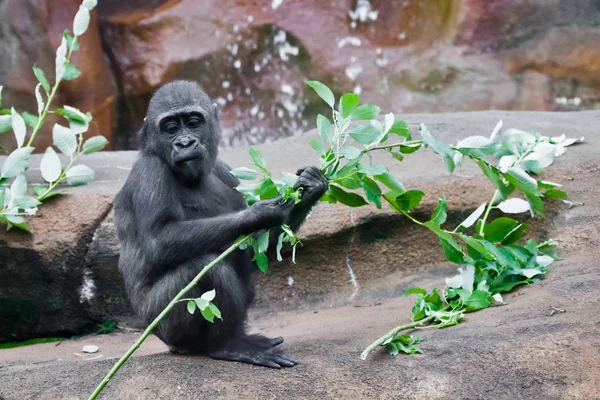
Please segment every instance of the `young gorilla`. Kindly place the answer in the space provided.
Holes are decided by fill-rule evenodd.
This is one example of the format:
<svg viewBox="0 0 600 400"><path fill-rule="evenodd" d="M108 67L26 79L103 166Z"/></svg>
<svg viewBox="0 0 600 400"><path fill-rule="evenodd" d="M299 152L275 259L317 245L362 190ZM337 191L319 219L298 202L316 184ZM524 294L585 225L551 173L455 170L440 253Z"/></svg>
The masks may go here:
<svg viewBox="0 0 600 400"><path fill-rule="evenodd" d="M278 236L277 227L285 223L297 230L311 209L327 189L327 181L316 166L298 170L297 187L303 187L301 202L294 206L293 200L280 205L281 199L265 200L248 207L241 194L234 189L239 183L229 172L230 168L217 158L220 129L216 107L197 83L177 81L163 86L151 99L141 134L142 149L123 188L116 197L114 205L118 235L121 245L119 268L124 278L129 298L135 311L146 323L150 323L180 290L187 285L204 266L213 260L241 235L273 228L270 237L275 240ZM294 366L297 361L274 346L283 343L282 337L272 339L257 335L247 335L245 325L247 311L254 298L252 273L257 268L251 261L250 249L233 253L209 271L186 297L198 297L206 291L216 289L215 303L222 312L223 320L210 323L198 315L190 315L183 303L175 307L157 326L154 333L176 353L200 352L213 358L243 362L275 368Z"/></svg>

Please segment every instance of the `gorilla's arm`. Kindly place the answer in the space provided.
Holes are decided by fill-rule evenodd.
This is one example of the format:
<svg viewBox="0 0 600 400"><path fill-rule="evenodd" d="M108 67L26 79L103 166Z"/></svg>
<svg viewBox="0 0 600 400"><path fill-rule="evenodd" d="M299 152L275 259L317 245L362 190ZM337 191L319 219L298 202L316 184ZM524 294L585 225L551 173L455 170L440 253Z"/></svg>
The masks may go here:
<svg viewBox="0 0 600 400"><path fill-rule="evenodd" d="M328 181L316 166L300 168L296 173L299 177L293 189L302 188L300 202L294 205L292 210L288 218L285 222L295 233L305 220L315 204L319 201L328 188ZM275 227L270 235L270 242L268 254L270 258L274 256L276 244L282 231L280 227Z"/></svg>
<svg viewBox="0 0 600 400"><path fill-rule="evenodd" d="M143 164L136 171L144 171L144 176L132 176L132 185L125 186L129 192L134 206L140 244L152 262L158 264L176 264L207 253L221 250L241 235L261 229L267 229L282 223L285 217L284 210L275 203L264 201L244 210L211 217L184 221L183 208L173 184L169 185L173 180L166 166L156 157L143 157L138 161ZM212 194L208 192L201 195L208 197Z"/></svg>

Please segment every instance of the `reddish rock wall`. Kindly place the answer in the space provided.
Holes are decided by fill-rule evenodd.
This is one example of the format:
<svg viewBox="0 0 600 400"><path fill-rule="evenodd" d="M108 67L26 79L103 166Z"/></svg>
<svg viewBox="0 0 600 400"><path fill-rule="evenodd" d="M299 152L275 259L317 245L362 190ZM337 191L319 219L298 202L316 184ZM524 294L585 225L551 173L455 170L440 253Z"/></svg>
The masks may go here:
<svg viewBox="0 0 600 400"><path fill-rule="evenodd" d="M575 8L570 0L442 0L434 2L411 0L274 0L132 0L101 0L90 30L83 38L82 50L74 58L84 75L64 87L56 104L68 103L95 114L97 130L109 137L114 149L136 148L135 131L142 119L150 96L162 84L176 78L198 80L222 107L225 146L263 142L295 134L312 126L315 114L323 110L320 103L303 83L307 79L319 79L331 85L338 92L357 90L366 101L375 102L388 112L435 112L497 109L536 110L562 110L600 108L600 3L595 0L580 0ZM30 67L34 62L52 72L54 51L64 27L68 27L80 0L0 0L0 51L4 56L0 61L0 80L5 86L5 103L34 108L32 91L36 83ZM39 146L49 143L40 136Z"/></svg>

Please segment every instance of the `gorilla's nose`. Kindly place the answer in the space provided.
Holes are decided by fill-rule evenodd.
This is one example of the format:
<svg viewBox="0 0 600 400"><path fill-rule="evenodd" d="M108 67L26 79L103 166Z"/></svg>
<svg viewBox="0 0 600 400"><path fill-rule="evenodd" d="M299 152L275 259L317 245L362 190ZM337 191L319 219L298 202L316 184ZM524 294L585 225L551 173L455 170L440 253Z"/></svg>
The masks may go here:
<svg viewBox="0 0 600 400"><path fill-rule="evenodd" d="M175 148L178 150L185 150L183 149L194 147L197 143L198 142L196 138L186 136L177 140L174 144Z"/></svg>

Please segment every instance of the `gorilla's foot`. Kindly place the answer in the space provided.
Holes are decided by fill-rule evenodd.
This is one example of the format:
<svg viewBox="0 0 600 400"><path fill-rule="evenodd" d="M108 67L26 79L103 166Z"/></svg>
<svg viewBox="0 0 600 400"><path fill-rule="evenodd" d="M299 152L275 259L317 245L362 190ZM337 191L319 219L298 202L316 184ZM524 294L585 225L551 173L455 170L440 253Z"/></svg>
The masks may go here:
<svg viewBox="0 0 600 400"><path fill-rule="evenodd" d="M172 346L168 346L169 352L173 353L171 354L186 355L190 354L192 353L188 350L182 349Z"/></svg>
<svg viewBox="0 0 600 400"><path fill-rule="evenodd" d="M249 335L230 343L225 349L209 352L208 356L214 359L243 362L255 365L279 369L282 367L292 367L298 363L294 358L274 347L284 342L282 337L272 339L258 335Z"/></svg>
<svg viewBox="0 0 600 400"><path fill-rule="evenodd" d="M261 346L265 348L269 348L277 346L283 343L284 341L283 337L269 338L264 336L258 335L249 335L244 339L247 341L251 341L255 343L256 345Z"/></svg>

